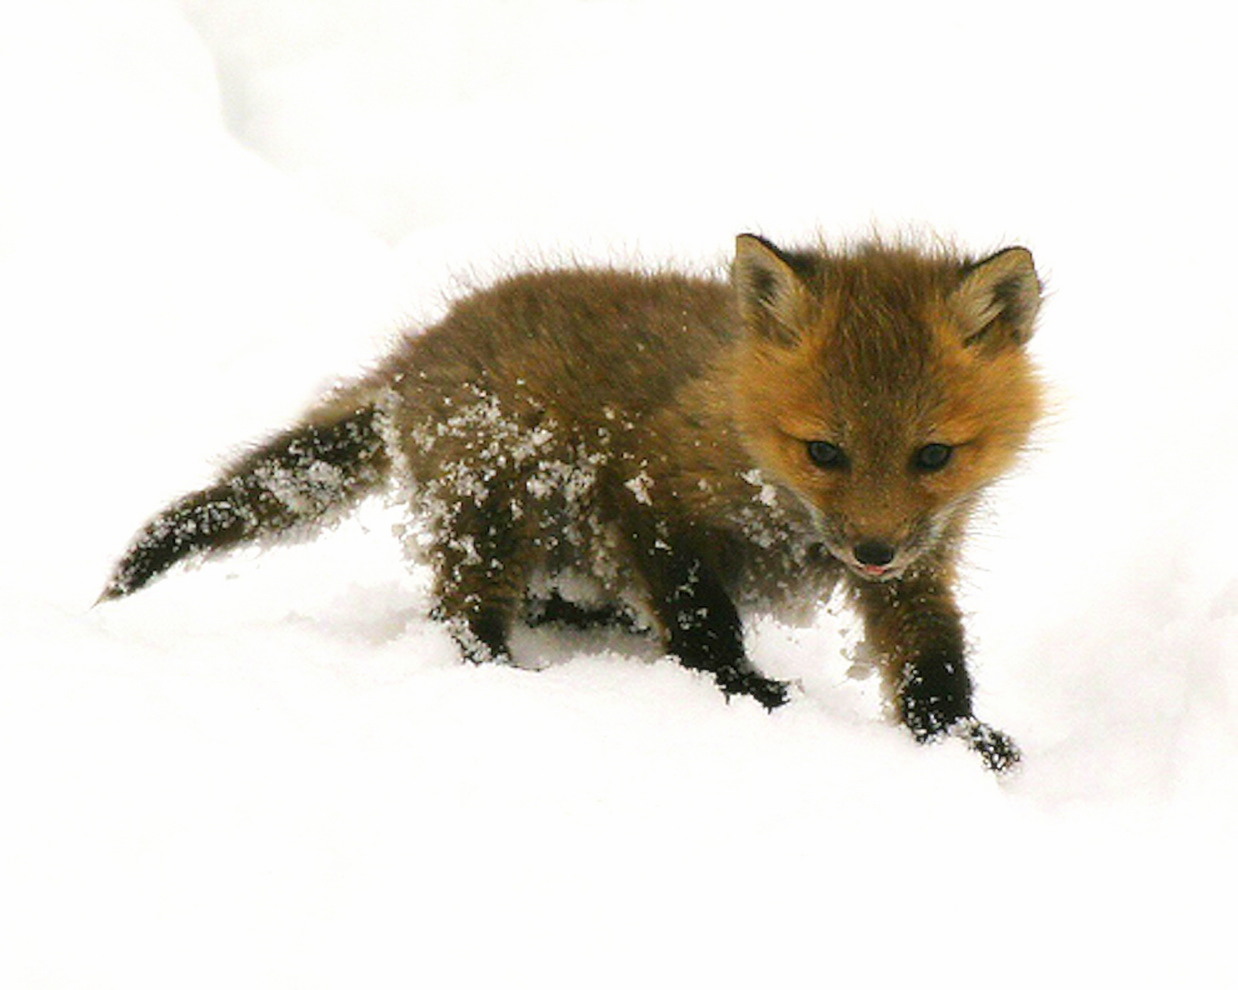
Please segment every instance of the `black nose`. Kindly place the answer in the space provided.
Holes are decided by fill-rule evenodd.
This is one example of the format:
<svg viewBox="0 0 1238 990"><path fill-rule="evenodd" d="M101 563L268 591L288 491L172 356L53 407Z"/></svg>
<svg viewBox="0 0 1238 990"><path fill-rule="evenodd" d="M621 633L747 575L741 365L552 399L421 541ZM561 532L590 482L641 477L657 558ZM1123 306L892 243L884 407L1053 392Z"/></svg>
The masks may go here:
<svg viewBox="0 0 1238 990"><path fill-rule="evenodd" d="M856 559L860 564L870 566L886 566L895 558L895 548L883 542L875 540L865 540L855 545L853 552Z"/></svg>

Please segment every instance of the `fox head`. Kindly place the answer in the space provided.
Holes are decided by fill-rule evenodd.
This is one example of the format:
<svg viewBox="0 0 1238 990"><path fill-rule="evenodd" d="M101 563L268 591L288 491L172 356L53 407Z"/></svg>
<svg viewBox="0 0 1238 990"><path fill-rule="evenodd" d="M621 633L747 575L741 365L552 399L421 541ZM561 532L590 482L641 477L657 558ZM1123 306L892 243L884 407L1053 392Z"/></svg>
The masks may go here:
<svg viewBox="0 0 1238 990"><path fill-rule="evenodd" d="M1032 334L1042 291L1029 251L1016 246L979 261L873 243L848 252L787 252L754 235L739 236L732 275L744 335L732 382L737 425L751 457L806 505L828 550L862 579L894 579L954 537L980 492L1008 469L1027 440L1041 410L1040 386L1024 346Z"/></svg>

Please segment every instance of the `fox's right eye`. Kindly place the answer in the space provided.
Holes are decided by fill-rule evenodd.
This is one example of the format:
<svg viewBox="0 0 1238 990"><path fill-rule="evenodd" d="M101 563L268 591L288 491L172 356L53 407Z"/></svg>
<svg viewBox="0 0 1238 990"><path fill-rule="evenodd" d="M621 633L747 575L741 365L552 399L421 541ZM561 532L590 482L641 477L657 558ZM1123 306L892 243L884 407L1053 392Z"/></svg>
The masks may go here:
<svg viewBox="0 0 1238 990"><path fill-rule="evenodd" d="M846 463L846 456L840 447L828 441L815 440L807 442L807 450L809 457L816 466L831 469L844 467Z"/></svg>

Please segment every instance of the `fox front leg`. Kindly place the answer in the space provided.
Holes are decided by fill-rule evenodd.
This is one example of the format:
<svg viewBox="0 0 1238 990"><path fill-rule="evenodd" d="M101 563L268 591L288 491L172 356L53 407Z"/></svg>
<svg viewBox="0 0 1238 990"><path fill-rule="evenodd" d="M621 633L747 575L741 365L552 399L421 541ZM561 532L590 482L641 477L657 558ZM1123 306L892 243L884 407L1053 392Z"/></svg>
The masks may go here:
<svg viewBox="0 0 1238 990"><path fill-rule="evenodd" d="M645 527L638 524L632 532L640 574L644 580L650 606L661 627L667 651L685 667L710 673L727 696L749 695L770 711L788 701L788 685L763 676L753 667L744 650L741 621L734 604L717 575L702 556L692 550L688 539L654 535L656 529L642 533Z"/></svg>
<svg viewBox="0 0 1238 990"><path fill-rule="evenodd" d="M930 574L920 574L889 582L866 582L857 585L858 599L870 644L886 659L886 684L901 719L919 743L933 741L947 734L957 736L981 756L988 768L1001 773L1019 761L1019 749L1007 735L975 719L972 706L972 682L964 661L965 645L961 617L948 586Z"/></svg>

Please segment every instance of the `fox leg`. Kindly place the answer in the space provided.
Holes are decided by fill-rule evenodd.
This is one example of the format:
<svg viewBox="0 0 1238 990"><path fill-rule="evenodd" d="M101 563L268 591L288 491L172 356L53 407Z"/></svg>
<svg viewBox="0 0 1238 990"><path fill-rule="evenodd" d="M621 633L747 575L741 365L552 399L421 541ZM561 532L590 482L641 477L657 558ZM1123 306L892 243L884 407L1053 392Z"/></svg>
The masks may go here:
<svg viewBox="0 0 1238 990"><path fill-rule="evenodd" d="M479 505L461 505L434 548L437 603L433 615L446 623L465 659L475 662L510 662L509 637L511 625L523 597L525 570L519 558L520 539L510 513L498 508L492 497Z"/></svg>
<svg viewBox="0 0 1238 990"><path fill-rule="evenodd" d="M948 734L961 736L995 772L1007 770L1019 760L1018 748L1008 736L976 720L972 707L972 682L966 667L964 636L961 617L949 587L935 575L920 573L897 581L856 583L858 601L870 644L886 659L885 682L902 720L918 741L927 742Z"/></svg>
<svg viewBox="0 0 1238 990"><path fill-rule="evenodd" d="M661 627L667 651L686 668L709 672L726 695L748 694L769 710L787 702L787 684L762 676L751 664L744 651L741 620L719 577L702 556L692 550L689 540L662 537L654 530L643 534L639 526L629 528L635 544L636 558L651 608Z"/></svg>
<svg viewBox="0 0 1238 990"><path fill-rule="evenodd" d="M547 594L528 598L525 603L522 619L528 626L557 625L580 630L607 628L636 633L641 631L633 616L625 609L617 605L600 604L590 605L570 600L553 591Z"/></svg>

